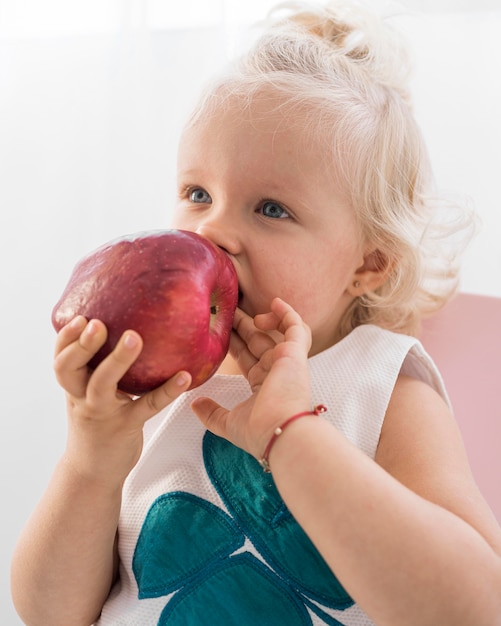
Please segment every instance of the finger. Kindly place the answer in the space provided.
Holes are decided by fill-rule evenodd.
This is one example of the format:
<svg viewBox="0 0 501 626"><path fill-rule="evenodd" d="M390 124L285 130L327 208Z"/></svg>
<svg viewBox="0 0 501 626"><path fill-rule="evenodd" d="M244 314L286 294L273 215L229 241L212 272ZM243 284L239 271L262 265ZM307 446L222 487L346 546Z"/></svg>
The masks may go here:
<svg viewBox="0 0 501 626"><path fill-rule="evenodd" d="M252 332L255 327L253 318L251 317L241 309L237 308L234 315L233 324L233 328L236 333L245 340L245 337Z"/></svg>
<svg viewBox="0 0 501 626"><path fill-rule="evenodd" d="M229 350L234 359L238 362L244 370L248 370L253 365L257 362L258 358L251 351L246 341L237 333L233 331L230 337L230 343ZM250 340L250 333L248 337Z"/></svg>
<svg viewBox="0 0 501 626"><path fill-rule="evenodd" d="M298 312L290 305L280 298L276 297L272 301L270 306L271 312L256 315L254 319L255 324L259 329L267 331L273 331L277 330L284 335L286 329L295 325L304 323Z"/></svg>
<svg viewBox="0 0 501 626"><path fill-rule="evenodd" d="M257 361L256 357L248 350L247 345L236 332L232 332L230 337L229 352L238 365L242 374L247 375L249 370Z"/></svg>
<svg viewBox="0 0 501 626"><path fill-rule="evenodd" d="M276 345L276 341L272 337L256 327L254 320L255 319L240 311L241 314L237 315L234 320L234 330L243 341L247 348L253 356L259 359L266 351L271 349Z"/></svg>
<svg viewBox="0 0 501 626"><path fill-rule="evenodd" d="M251 345L247 345L243 339L234 332L231 337L230 342L230 353L244 376L250 381L251 371L253 381L259 380L259 376L264 372L268 371L272 363L272 353L276 346L276 342L271 338L256 331L256 335L249 339Z"/></svg>
<svg viewBox="0 0 501 626"><path fill-rule="evenodd" d="M105 325L99 320L95 319L88 321L83 317L79 316L62 329L58 334L55 351L55 359L64 361L66 366L74 368L78 368L87 363L103 345L107 337L107 330Z"/></svg>
<svg viewBox="0 0 501 626"><path fill-rule="evenodd" d="M302 319L298 312L293 309L294 308L279 298L275 298L271 304L272 311L276 316L278 320L278 330L284 334L286 341L294 341L306 346L308 350L311 346L311 330Z"/></svg>
<svg viewBox="0 0 501 626"><path fill-rule="evenodd" d="M85 391L89 377L89 371L87 365L89 361L103 345L107 337L107 330L104 324L98 320L87 322L84 317L79 317L61 330L58 336L54 361L54 370L59 384L69 393L75 397L81 397L85 395Z"/></svg>
<svg viewBox="0 0 501 626"><path fill-rule="evenodd" d="M55 346L54 356L57 356L61 352L69 345L78 339L88 322L84 316L79 315L74 318L59 331L57 335Z"/></svg>
<svg viewBox="0 0 501 626"><path fill-rule="evenodd" d="M142 337L136 332L132 330L127 330L122 335L112 351L96 368L90 377L87 388L87 397L91 403L105 402L116 395L117 386L120 380L138 357L141 352L143 345Z"/></svg>
<svg viewBox="0 0 501 626"><path fill-rule="evenodd" d="M132 413L134 419L138 419L143 423L158 413L176 399L190 387L192 380L190 373L186 371L181 371L175 375L159 387L143 395L134 402Z"/></svg>
<svg viewBox="0 0 501 626"><path fill-rule="evenodd" d="M254 319L254 323L256 327L263 331L275 331L279 329L280 322L280 318L272 311L270 312L256 315Z"/></svg>
<svg viewBox="0 0 501 626"><path fill-rule="evenodd" d="M241 323L245 322L245 320L252 322L252 317L250 316L241 309L237 307L234 314L233 323L233 328L236 329Z"/></svg>
<svg viewBox="0 0 501 626"><path fill-rule="evenodd" d="M229 411L210 398L200 397L194 400L191 404L191 408L206 428L215 435L227 438L227 419Z"/></svg>

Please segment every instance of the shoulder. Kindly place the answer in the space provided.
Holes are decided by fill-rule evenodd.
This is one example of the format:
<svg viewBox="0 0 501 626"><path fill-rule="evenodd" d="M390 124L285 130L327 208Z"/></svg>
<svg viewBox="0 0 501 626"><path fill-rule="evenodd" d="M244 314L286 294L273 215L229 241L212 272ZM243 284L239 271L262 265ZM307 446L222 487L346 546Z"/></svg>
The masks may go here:
<svg viewBox="0 0 501 626"><path fill-rule="evenodd" d="M469 523L501 548L498 527L491 512L478 489L471 472L461 433L452 413L443 397L427 383L412 377L400 376L397 381L387 409L375 458L376 462L395 478L417 494L452 512Z"/></svg>
<svg viewBox="0 0 501 626"><path fill-rule="evenodd" d="M401 471L412 463L422 462L424 466L420 469L425 471L428 463L435 457L435 461L443 461L446 456L453 452L457 462L467 463L466 455L459 430L450 409L441 395L424 381L410 376L400 375L397 380L390 399L381 431L376 458L377 462L393 474L397 467Z"/></svg>

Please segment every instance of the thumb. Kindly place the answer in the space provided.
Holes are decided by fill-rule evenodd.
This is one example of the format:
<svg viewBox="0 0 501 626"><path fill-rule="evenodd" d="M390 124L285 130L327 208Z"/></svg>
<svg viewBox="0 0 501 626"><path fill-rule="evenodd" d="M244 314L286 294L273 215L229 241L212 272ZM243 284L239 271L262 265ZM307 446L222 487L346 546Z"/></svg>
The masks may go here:
<svg viewBox="0 0 501 626"><path fill-rule="evenodd" d="M195 414L209 431L218 436L226 437L226 430L227 418L229 411L210 398L204 397L198 397L191 403L191 407Z"/></svg>

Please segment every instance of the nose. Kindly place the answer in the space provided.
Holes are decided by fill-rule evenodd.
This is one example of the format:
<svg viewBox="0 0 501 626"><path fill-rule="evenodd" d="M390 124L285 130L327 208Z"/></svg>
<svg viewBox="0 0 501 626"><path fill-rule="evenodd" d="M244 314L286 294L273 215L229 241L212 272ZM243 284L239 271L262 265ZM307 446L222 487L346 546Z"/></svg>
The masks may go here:
<svg viewBox="0 0 501 626"><path fill-rule="evenodd" d="M232 212L222 207L217 208L213 206L208 212L201 217L196 227L196 233L208 239L221 248L229 254L235 256L240 252L241 246L241 231Z"/></svg>

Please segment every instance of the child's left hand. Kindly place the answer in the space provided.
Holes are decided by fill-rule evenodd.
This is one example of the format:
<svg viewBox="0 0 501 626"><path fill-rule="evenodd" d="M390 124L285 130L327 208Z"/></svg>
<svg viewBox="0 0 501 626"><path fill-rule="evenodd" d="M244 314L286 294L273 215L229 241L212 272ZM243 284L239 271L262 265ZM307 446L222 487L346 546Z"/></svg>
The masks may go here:
<svg viewBox="0 0 501 626"><path fill-rule="evenodd" d="M251 318L238 308L235 314L234 327L230 347L230 351L250 384L253 394L246 400L229 411L209 398L201 397L193 401L192 408L201 421L211 432L228 440L256 457L260 458L275 429L289 417L299 412L311 410L309 371L307 359L311 343L311 331L294 309L278 297L271 302L271 312ZM276 341L271 336L271 331L277 331L282 340Z"/></svg>

